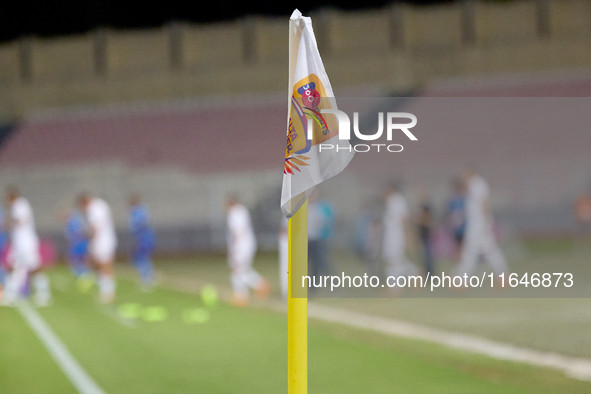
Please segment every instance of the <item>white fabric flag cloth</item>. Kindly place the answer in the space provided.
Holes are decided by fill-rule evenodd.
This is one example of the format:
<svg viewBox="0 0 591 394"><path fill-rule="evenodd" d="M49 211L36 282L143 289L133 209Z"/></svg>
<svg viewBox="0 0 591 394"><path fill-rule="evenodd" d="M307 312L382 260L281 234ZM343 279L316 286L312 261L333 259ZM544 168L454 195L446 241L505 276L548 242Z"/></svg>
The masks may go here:
<svg viewBox="0 0 591 394"><path fill-rule="evenodd" d="M281 208L286 217L290 218L305 201L316 185L340 173L348 164L354 155L354 151L348 140L340 140L338 134L338 123L335 114L322 113L323 109L337 109L334 94L320 56L312 27L311 18L302 16L300 10L295 10L290 18L289 51L290 65L287 140L281 201Z"/></svg>

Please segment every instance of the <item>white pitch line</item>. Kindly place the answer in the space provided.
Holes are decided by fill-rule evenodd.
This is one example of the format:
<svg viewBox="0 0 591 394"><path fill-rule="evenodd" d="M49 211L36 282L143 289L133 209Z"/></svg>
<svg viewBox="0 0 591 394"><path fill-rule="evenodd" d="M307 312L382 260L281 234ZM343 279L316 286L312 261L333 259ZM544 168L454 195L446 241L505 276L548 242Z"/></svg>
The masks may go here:
<svg viewBox="0 0 591 394"><path fill-rule="evenodd" d="M345 325L350 327L374 331L390 336L403 337L437 343L450 348L467 351L501 360L517 362L539 367L545 367L561 371L567 376L574 379L591 382L591 360L587 359L566 356L555 353L538 351L523 347L519 347L506 343L494 341L472 335L449 332L444 330L436 329L383 317L354 312L343 309L325 306L309 301L308 310L309 317L319 320ZM164 277L176 280L170 283L172 288L181 289L190 293L195 289L195 281L191 282L188 278L179 278L172 275ZM268 301L255 306L267 308L281 312L287 312L287 306L285 302L275 301Z"/></svg>
<svg viewBox="0 0 591 394"><path fill-rule="evenodd" d="M42 318L37 311L30 306L26 301L18 304L17 308L20 313L67 377L80 394L106 394L79 364L61 341Z"/></svg>
<svg viewBox="0 0 591 394"><path fill-rule="evenodd" d="M309 303L308 310L309 317L328 322L337 323L356 328L375 331L383 334L427 341L437 343L452 348L484 355L496 359L524 363L534 366L551 368L562 371L569 377L584 381L591 381L591 360L566 356L555 353L544 352L494 341L471 335L450 332L386 318L321 305L314 303Z"/></svg>

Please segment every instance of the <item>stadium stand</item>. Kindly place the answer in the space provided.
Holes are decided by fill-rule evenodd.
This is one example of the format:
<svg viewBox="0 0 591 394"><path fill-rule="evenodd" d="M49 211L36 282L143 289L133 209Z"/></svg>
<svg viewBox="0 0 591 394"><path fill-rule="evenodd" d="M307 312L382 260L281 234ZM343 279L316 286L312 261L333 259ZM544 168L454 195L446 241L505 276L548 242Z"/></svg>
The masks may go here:
<svg viewBox="0 0 591 394"><path fill-rule="evenodd" d="M96 192L112 202L121 234L126 234L126 194L133 191L141 192L152 208L155 222L162 241L159 245L162 250L220 249L225 241L223 203L224 195L238 189L246 203L254 209L254 217L263 247L274 247L279 214L278 206L286 111L283 96L254 96L248 96L74 108L40 112L24 120L0 149L0 164L3 185L18 181L36 208L40 230L57 235L59 228L54 216L58 205L72 202L75 195L84 189ZM360 153L341 177L327 183L323 192L337 204L341 224L353 223L361 202L378 194L382 184L392 179L403 179L411 197L427 185L440 208L447 195L449 180L467 164L478 164L494 189L494 206L502 222L524 233L540 232L563 233L572 230L570 206L573 196L588 182L590 161L586 148L591 142L591 135L575 127L560 127L559 120L583 113L575 106L561 108L562 118L543 116L557 111L552 100L541 98L540 106L519 108L522 113L503 128L492 127L468 130L452 123L440 125L441 117L427 115L434 104L440 110L441 97L455 97L445 105L468 104L460 97L493 97L497 96L530 97L579 97L591 94L591 78L585 77L547 77L530 79L507 77L501 79L447 82L427 88L416 97L399 100L396 109L419 114L418 142L404 141L405 152L400 154ZM510 111L505 101L484 98L483 104L500 106L499 110ZM499 125L492 112L475 104L472 109L482 111L481 116L492 116L490 125ZM340 226L340 244L346 244L346 226ZM345 197L341 194L343 189L352 190ZM584 101L575 100L573 105L584 105Z"/></svg>

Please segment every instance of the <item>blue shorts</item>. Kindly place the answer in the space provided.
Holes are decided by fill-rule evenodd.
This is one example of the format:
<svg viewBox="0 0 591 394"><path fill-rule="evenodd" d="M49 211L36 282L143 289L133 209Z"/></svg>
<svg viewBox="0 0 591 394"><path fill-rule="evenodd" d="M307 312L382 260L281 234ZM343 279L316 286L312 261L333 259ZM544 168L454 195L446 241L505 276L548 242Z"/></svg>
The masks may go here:
<svg viewBox="0 0 591 394"><path fill-rule="evenodd" d="M71 256L82 256L86 255L88 248L88 241L84 241L82 242L78 242L70 245L68 249L68 254Z"/></svg>

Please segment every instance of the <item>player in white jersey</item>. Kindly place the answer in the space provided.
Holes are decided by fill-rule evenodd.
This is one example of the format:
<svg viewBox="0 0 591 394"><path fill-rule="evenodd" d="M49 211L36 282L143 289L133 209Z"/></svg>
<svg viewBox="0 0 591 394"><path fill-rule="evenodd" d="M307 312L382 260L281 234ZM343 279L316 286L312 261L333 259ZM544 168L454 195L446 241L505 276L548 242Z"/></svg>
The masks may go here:
<svg viewBox="0 0 591 394"><path fill-rule="evenodd" d="M39 250L39 241L36 231L33 212L28 200L21 196L17 189L13 188L8 190L7 197L10 213L8 223L10 230L11 245L8 255L8 259L11 266L11 272L8 278L3 304L12 305L19 297L29 275L35 290L35 302L40 306L48 306L51 301L51 293L48 279L41 266L41 258Z"/></svg>
<svg viewBox="0 0 591 394"><path fill-rule="evenodd" d="M487 182L473 170L468 170L465 176L466 188L466 226L460 263L458 267L458 274L462 275L464 274L471 275L476 269L480 254L484 257L496 274L499 274L507 271L507 266L505 258L498 245L493 230L493 220L490 205L490 191Z"/></svg>
<svg viewBox="0 0 591 394"><path fill-rule="evenodd" d="M113 266L114 262L117 244L117 239L110 207L104 200L87 194L82 194L79 198L79 203L82 209L86 214L90 231L89 258L98 274L99 295L101 303L110 303L114 300L116 288L114 270Z"/></svg>
<svg viewBox="0 0 591 394"><path fill-rule="evenodd" d="M385 198L385 210L383 218L383 234L382 255L385 261L386 267L385 266L386 275L395 277L413 275L419 271L406 257L406 251L411 239L409 233L409 229L410 211L406 200L396 184L391 184L387 190Z"/></svg>
<svg viewBox="0 0 591 394"><path fill-rule="evenodd" d="M254 258L257 248L256 240L249 213L246 207L239 203L238 199L231 195L226 202L228 234L228 261L232 272L231 277L233 292L233 303L237 306L246 306L249 301L249 288L255 289L257 295L264 298L268 296L270 288L268 281L264 278L252 268Z"/></svg>

